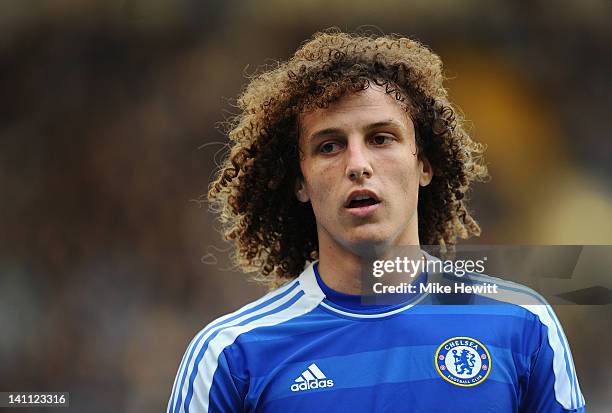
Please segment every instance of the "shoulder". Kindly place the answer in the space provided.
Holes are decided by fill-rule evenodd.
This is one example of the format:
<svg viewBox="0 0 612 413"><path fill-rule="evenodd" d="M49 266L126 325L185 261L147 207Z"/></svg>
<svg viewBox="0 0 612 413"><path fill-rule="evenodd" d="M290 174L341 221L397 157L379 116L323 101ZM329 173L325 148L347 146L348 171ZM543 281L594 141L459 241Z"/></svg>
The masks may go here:
<svg viewBox="0 0 612 413"><path fill-rule="evenodd" d="M532 289L524 285L509 281L502 278L478 272L464 271L460 274L455 275L452 270L448 271L444 265L447 261L443 261L438 257L425 253L428 264L427 268L429 273L428 282L445 285L452 294L446 294L452 298L440 301L444 303L448 301L452 303L477 305L495 305L494 311L508 315L530 318L545 319L550 307L548 303L542 296ZM433 264L430 271L429 260Z"/></svg>
<svg viewBox="0 0 612 413"><path fill-rule="evenodd" d="M545 298L532 289L522 285L486 275L469 274L467 278L469 282L480 283L491 283L497 286L499 291L495 300L525 313L525 317L532 317L536 329L523 331L529 340L538 344L533 350L529 359L530 363L527 382L526 397L523 401L528 411L584 411L585 400L581 392L568 340L554 311Z"/></svg>
<svg viewBox="0 0 612 413"><path fill-rule="evenodd" d="M521 284L484 274L469 272L460 277L450 274L444 274L440 276L445 283L453 286L455 301L464 304L469 304L464 311L475 311L503 317L512 317L513 322L503 321L507 328L512 328L516 334L520 334L524 339L525 343L530 343L529 347L535 351L536 338L542 336L546 338L552 347L557 348L567 347L561 324L556 315L554 310L543 296L533 289ZM461 290L461 295L456 291Z"/></svg>
<svg viewBox="0 0 612 413"><path fill-rule="evenodd" d="M535 318L545 325L550 328L559 323L553 309L544 297L530 287L489 275L474 273L468 273L458 281L462 282L474 287L471 291L481 302L487 302L493 304L505 304L503 307L508 311L517 314L522 314L528 318Z"/></svg>
<svg viewBox="0 0 612 413"><path fill-rule="evenodd" d="M569 345L561 324L553 309L544 297L534 290L526 286L487 275L469 273L465 278L465 282L475 285L482 285L487 284L496 286L496 293L487 294L481 293L476 293L477 299L488 302L501 309L501 311L519 316L525 320L524 328L521 332L526 342L531 342L531 350L535 356L543 346L554 354L555 363L559 365L569 363L570 354Z"/></svg>
<svg viewBox="0 0 612 413"><path fill-rule="evenodd" d="M223 336L225 341L266 325L279 324L303 313L308 306L304 299L305 294L298 278L297 278L272 291L255 301L251 302L232 312L224 315L210 322L195 335L192 343L205 340L215 339L219 336Z"/></svg>
<svg viewBox="0 0 612 413"><path fill-rule="evenodd" d="M308 272L308 268L298 277L258 299L244 306L233 312L218 318L209 323L196 334L190 345L197 352L209 352L216 356L226 347L232 344L240 336L254 332L264 327L279 325L291 320L309 313L318 306L322 298L309 291L308 285L304 280Z"/></svg>
<svg viewBox="0 0 612 413"><path fill-rule="evenodd" d="M228 350L239 337L250 334L265 326L276 326L312 311L319 303L316 297L306 294L299 277L233 312L216 319L197 332L189 344L181 362L175 381L169 406L175 407L184 404L186 412L195 394L198 394L197 403L202 403L203 411L207 411L216 388L223 392L233 388L238 388L241 377L241 359L228 356Z"/></svg>

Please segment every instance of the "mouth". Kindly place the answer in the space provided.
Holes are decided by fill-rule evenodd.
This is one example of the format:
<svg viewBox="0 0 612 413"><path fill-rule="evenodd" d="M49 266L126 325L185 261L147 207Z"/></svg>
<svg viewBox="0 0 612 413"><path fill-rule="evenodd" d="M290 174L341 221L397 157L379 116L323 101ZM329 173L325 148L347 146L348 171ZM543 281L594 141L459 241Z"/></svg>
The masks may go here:
<svg viewBox="0 0 612 413"><path fill-rule="evenodd" d="M378 204L379 202L372 198L362 198L358 199L354 199L350 201L347 207L349 209L351 209L365 207Z"/></svg>
<svg viewBox="0 0 612 413"><path fill-rule="evenodd" d="M360 217L364 217L372 213L377 209L381 202L378 196L374 192L367 190L358 190L352 192L347 199L344 206L350 214Z"/></svg>

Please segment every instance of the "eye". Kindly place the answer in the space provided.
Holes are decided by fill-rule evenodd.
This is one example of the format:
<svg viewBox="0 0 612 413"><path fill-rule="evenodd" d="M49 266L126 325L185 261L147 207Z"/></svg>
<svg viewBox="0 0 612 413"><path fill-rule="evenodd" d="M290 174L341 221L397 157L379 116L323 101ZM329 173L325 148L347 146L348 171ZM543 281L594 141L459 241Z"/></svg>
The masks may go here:
<svg viewBox="0 0 612 413"><path fill-rule="evenodd" d="M333 153L341 149L341 145L337 142L330 141L332 142L326 142L322 144L319 148L319 152L326 154Z"/></svg>
<svg viewBox="0 0 612 413"><path fill-rule="evenodd" d="M386 135L378 134L379 135L375 135L371 138L371 142L376 145L383 145L390 144L394 139L394 137L390 135Z"/></svg>

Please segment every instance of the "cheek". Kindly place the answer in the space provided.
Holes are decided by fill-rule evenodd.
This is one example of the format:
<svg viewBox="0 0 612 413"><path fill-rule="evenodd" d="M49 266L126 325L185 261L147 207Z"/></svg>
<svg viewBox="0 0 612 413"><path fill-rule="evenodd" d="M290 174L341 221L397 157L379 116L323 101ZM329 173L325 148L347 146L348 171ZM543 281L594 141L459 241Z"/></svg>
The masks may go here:
<svg viewBox="0 0 612 413"><path fill-rule="evenodd" d="M328 163L308 161L303 161L301 165L303 175L308 183L311 190L315 194L325 188L332 176L334 167L333 163Z"/></svg>
<svg viewBox="0 0 612 413"><path fill-rule="evenodd" d="M333 195L333 187L328 180L322 179L319 179L312 181L309 190L310 195L313 203L313 207L320 207L325 208L325 205L329 204Z"/></svg>
<svg viewBox="0 0 612 413"><path fill-rule="evenodd" d="M335 196L338 190L335 190L338 186L333 177L333 172L328 168L319 168L316 170L312 169L308 170L310 179L307 179L307 187L311 202L315 215L321 217L322 215L329 214L334 206L338 202Z"/></svg>
<svg viewBox="0 0 612 413"><path fill-rule="evenodd" d="M419 182L420 171L418 162L411 159L407 160L406 158L397 158L392 160L388 160L380 164L381 167L379 175L382 177L388 177L392 182L405 188Z"/></svg>

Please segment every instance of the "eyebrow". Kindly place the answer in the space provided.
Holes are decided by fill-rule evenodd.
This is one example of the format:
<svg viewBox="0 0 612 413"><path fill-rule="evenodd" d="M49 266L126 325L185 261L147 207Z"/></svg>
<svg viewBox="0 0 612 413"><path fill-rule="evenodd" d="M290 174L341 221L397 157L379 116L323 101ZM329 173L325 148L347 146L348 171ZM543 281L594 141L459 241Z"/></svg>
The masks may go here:
<svg viewBox="0 0 612 413"><path fill-rule="evenodd" d="M317 131L310 135L310 141L314 141L319 140L326 137L342 135L345 132L340 128L327 128ZM381 121L373 123L366 125L363 129L366 131L371 131L371 130L383 127L390 127L401 128L404 126L399 122L390 118L390 120Z"/></svg>

